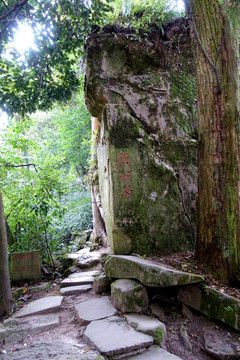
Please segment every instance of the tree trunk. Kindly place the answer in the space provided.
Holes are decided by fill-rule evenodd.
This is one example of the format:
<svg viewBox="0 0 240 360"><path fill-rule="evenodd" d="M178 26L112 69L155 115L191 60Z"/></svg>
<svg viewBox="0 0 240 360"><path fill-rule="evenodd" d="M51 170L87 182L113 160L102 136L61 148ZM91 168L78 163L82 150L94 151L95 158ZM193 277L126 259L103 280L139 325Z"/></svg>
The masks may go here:
<svg viewBox="0 0 240 360"><path fill-rule="evenodd" d="M12 299L10 281L9 277L8 258L7 237L6 226L4 216L2 196L0 192L0 316L1 316L12 311L13 307L13 303Z"/></svg>
<svg viewBox="0 0 240 360"><path fill-rule="evenodd" d="M239 198L240 190L239 173L240 169L239 148L239 80L238 65L239 37L239 11L238 7L220 5L218 0L187 0L192 21L192 31L195 42L195 53L197 72L197 92L199 123L199 180L198 189L199 193L198 212L198 233L196 247L196 255L218 278L227 283L235 284L239 281L240 269L240 215Z"/></svg>
<svg viewBox="0 0 240 360"><path fill-rule="evenodd" d="M97 173L98 173L96 154L96 148L98 143L99 137L99 132L100 124L97 118L93 117L92 118L92 174L91 187L92 203L93 225L93 242L97 243L101 242L104 246L108 246L108 242L105 225L100 209L101 209L101 204L99 190Z"/></svg>
<svg viewBox="0 0 240 360"><path fill-rule="evenodd" d="M14 238L10 227L9 226L7 221L5 219L6 226L7 236L7 240L8 246L10 246L14 244Z"/></svg>

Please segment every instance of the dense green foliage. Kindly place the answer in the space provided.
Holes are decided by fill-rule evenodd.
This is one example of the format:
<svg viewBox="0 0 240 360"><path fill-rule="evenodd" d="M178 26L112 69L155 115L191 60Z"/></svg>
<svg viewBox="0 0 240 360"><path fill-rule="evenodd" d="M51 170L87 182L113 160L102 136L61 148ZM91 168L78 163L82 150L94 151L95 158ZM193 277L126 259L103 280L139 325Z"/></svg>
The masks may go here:
<svg viewBox="0 0 240 360"><path fill-rule="evenodd" d="M23 115L34 112L38 109L43 110L49 109L57 99L62 102L71 99L71 94L77 90L81 84L78 74L77 67L84 50L84 42L94 25L102 26L108 23L118 22L131 27L148 31L154 22L162 31L162 22L167 21L177 13L170 9L168 0L118 0L110 2L115 11L110 11L109 0L102 1L98 0L89 1L73 0L52 1L48 0L6 0L0 2L0 79L1 83L0 92L0 108L10 114L17 113ZM33 32L35 45L34 49L30 47L24 54L19 53L13 45L14 36L20 23L29 26Z"/></svg>
<svg viewBox="0 0 240 360"><path fill-rule="evenodd" d="M44 257L48 257L48 261L52 262L52 254L62 249L66 238L74 231L92 228L91 201L84 176L87 172L90 155L90 140L91 134L90 123L90 116L84 107L82 95L77 95L63 108L56 106L50 113L38 113L30 119L21 120L18 116L13 118L7 130L3 135L1 140L0 181L0 186L3 196L7 223L12 235L11 250L28 250L40 248Z"/></svg>
<svg viewBox="0 0 240 360"><path fill-rule="evenodd" d="M179 13L176 9L176 1L160 0L150 0L152 1L144 0L117 0L112 3L114 9L113 13L109 15L110 21L127 26L131 27L137 31L146 32L150 31L152 27L156 28L157 27L162 34L163 30L163 24L166 23L176 16L179 16Z"/></svg>
<svg viewBox="0 0 240 360"><path fill-rule="evenodd" d="M78 0L51 1L47 0L6 0L0 2L0 79L1 83L0 94L0 108L11 114L15 112L21 114L31 113L39 109L44 110L49 108L55 100L66 101L79 86L79 80L75 69L83 50L84 40L91 30L92 24L103 24L103 15L109 8L106 1L94 0L90 3ZM27 24L33 29L35 37L35 43L37 50L29 49L22 57L11 44L14 37L14 31L17 27L19 22Z"/></svg>

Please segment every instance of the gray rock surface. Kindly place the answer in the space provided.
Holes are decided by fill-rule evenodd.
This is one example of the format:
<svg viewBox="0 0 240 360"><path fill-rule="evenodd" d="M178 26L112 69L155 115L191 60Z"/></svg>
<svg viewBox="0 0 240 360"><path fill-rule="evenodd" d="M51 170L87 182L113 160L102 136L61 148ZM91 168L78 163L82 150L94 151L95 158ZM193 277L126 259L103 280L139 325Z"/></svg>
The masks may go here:
<svg viewBox="0 0 240 360"><path fill-rule="evenodd" d="M63 277L66 277L70 275L71 274L75 273L78 269L78 268L74 265L70 267L65 270L63 274Z"/></svg>
<svg viewBox="0 0 240 360"><path fill-rule="evenodd" d="M174 252L192 247L196 221L195 219L197 183L197 143L192 138L192 132L197 124L194 91L195 83L192 68L192 58L184 51L186 44L174 45L172 50L163 42L163 53L167 52L170 61L166 67L161 65L165 62L164 56L153 51L154 41L146 41L138 35L135 41L129 41L124 34L118 34L116 38L110 34L93 34L87 40L87 58L85 92L86 104L92 116L98 118L101 122L98 146L98 169L101 210L113 254L128 254L134 252L145 254L163 250ZM120 153L127 154L130 161L125 174L119 162ZM180 63L173 51L178 46ZM177 39L177 34L171 36Z"/></svg>
<svg viewBox="0 0 240 360"><path fill-rule="evenodd" d="M188 285L180 289L178 293L178 300L184 304L194 309L199 311L213 319L218 320L225 323L229 326L238 330L240 330L240 300L225 294L217 290L205 285L200 286L196 285Z"/></svg>
<svg viewBox="0 0 240 360"><path fill-rule="evenodd" d="M111 284L111 279L104 274L99 274L101 275L96 276L96 278L94 279L92 287L95 292L97 293L110 292Z"/></svg>
<svg viewBox="0 0 240 360"><path fill-rule="evenodd" d="M146 289L142 284L135 280L129 279L121 279L117 280L111 284L111 298L112 302L116 308L125 313L128 312L140 312L145 311L148 307L148 297Z"/></svg>
<svg viewBox="0 0 240 360"><path fill-rule="evenodd" d="M77 265L80 268L84 268L82 269L89 268L90 268L98 264L99 262L100 264L100 256L96 257L90 257L86 258L82 257L78 258Z"/></svg>
<svg viewBox="0 0 240 360"><path fill-rule="evenodd" d="M164 324L158 320L156 318L144 315L134 314L128 314L127 316L126 314L126 319L129 325L130 325L136 330L144 333L149 335L153 337L154 341L157 345L165 345L167 333L166 332L166 328Z"/></svg>
<svg viewBox="0 0 240 360"><path fill-rule="evenodd" d="M0 326L0 339L3 339L8 342L12 342L28 333L36 333L36 332L48 329L53 328L60 325L60 319L59 315L53 314L49 314L47 315L38 315L29 317L19 318L11 318L4 322L4 326Z"/></svg>
<svg viewBox="0 0 240 360"><path fill-rule="evenodd" d="M179 336L180 340L185 348L190 352L192 351L192 345L189 339L188 332L187 333L187 328L183 325L182 324L179 330Z"/></svg>
<svg viewBox="0 0 240 360"><path fill-rule="evenodd" d="M96 299L86 301L79 304L75 305L75 313L78 320L82 325L90 323L92 321L106 318L117 314L117 309L113 306L111 302L107 296L104 296L104 297Z"/></svg>
<svg viewBox="0 0 240 360"><path fill-rule="evenodd" d="M125 360L181 360L180 358L156 346L154 346L152 347L144 353L139 355L129 357Z"/></svg>
<svg viewBox="0 0 240 360"><path fill-rule="evenodd" d="M61 360L104 360L97 351L89 350L87 347L81 348L72 344L65 343L58 341L52 342L47 342L32 344L16 351L11 352L4 355L0 355L0 360L24 360L28 359L35 360L46 360L50 359Z"/></svg>
<svg viewBox="0 0 240 360"><path fill-rule="evenodd" d="M65 287L61 288L60 291L61 295L69 295L83 293L91 290L92 288L92 286L90 285L76 285L78 286L73 286Z"/></svg>
<svg viewBox="0 0 240 360"><path fill-rule="evenodd" d="M163 307L161 307L158 303L154 303L149 306L151 310L153 315L159 319L160 321L164 322L166 318L165 316L165 312Z"/></svg>
<svg viewBox="0 0 240 360"><path fill-rule="evenodd" d="M75 278L88 277L86 276L90 277L94 277L100 274L99 270L93 270L91 271L87 271L77 272L68 276L68 278Z"/></svg>
<svg viewBox="0 0 240 360"><path fill-rule="evenodd" d="M48 296L31 302L25 306L14 315L14 316L19 318L38 314L42 314L51 313L58 310L61 306L63 301L63 297L61 296Z"/></svg>
<svg viewBox="0 0 240 360"><path fill-rule="evenodd" d="M193 316L194 316L191 310L184 304L182 304L182 315L186 318L191 321L193 320Z"/></svg>
<svg viewBox="0 0 240 360"><path fill-rule="evenodd" d="M105 264L105 272L107 276L119 279L129 278L133 278L139 280L143 284L147 286L162 287L166 286L185 285L185 284L202 282L204 279L202 276L183 272L171 267L164 264L155 263L151 261L135 256L111 255L108 259Z"/></svg>
<svg viewBox="0 0 240 360"><path fill-rule="evenodd" d="M239 359L240 357L240 342L235 341L230 338L226 338L223 340L219 335L219 334L212 330L208 329L204 331L205 348L206 352L213 356L214 358L222 360L230 360Z"/></svg>
<svg viewBox="0 0 240 360"><path fill-rule="evenodd" d="M66 286L84 285L91 284L93 283L94 277L86 275L87 276L82 276L82 275L79 277L69 277L61 281L60 285L65 287Z"/></svg>
<svg viewBox="0 0 240 360"><path fill-rule="evenodd" d="M152 337L136 331L130 326L126 322L124 319L116 317L111 317L103 320L95 321L88 325L84 333L83 338L86 342L93 346L102 354L106 356L113 356L119 354L128 353L134 350L140 349L152 345L153 341Z"/></svg>
<svg viewBox="0 0 240 360"><path fill-rule="evenodd" d="M67 255L67 257L68 259L73 260L75 266L79 267L80 268L88 268L93 266L99 263L100 261L101 255L99 252L95 251L93 251L91 252L89 247L86 247L74 253L71 253Z"/></svg>

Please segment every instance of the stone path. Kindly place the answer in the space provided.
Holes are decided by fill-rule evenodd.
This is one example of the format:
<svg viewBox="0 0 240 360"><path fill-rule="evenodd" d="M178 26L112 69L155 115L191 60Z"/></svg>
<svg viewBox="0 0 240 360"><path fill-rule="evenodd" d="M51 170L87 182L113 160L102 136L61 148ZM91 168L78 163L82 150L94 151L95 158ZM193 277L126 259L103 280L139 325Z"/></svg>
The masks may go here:
<svg viewBox="0 0 240 360"><path fill-rule="evenodd" d="M77 359L84 360L123 359L134 360L161 360L196 359L193 354L191 358L192 348L186 348L192 342L188 335L186 326L182 325L179 335L169 332L161 320L165 320L164 310L157 304L152 304L144 314L129 313L125 314L119 309L114 306L109 297L104 294L94 296L94 298L83 300L87 293L93 293L92 286L93 280L96 284L98 278L102 285L103 275L99 276L100 270L90 270L92 271L77 272L71 274L61 282L61 287L55 296L47 296L31 302L17 312L0 326L0 360L31 360L38 359L73 360ZM205 355L201 355L201 359L209 359L213 357L218 359L240 359L240 343L230 338L223 341L217 332L210 329L204 331ZM171 354L167 349L166 343L168 336L180 343L184 344L186 356L181 355L181 357ZM37 332L46 334L43 339L24 344L24 339ZM73 305L68 313L68 318L61 318L62 310L68 307L69 301L73 301ZM132 267L140 264L140 273L147 273L143 268L143 261L134 258ZM57 329L61 327L63 323L68 324L65 333L58 335ZM76 336L71 338L71 332L73 328L80 333ZM156 269L151 267L152 278L156 278ZM92 254L88 252L87 263L92 261L88 258ZM166 271L164 267L164 278L166 283ZM172 276L174 270L170 268L170 276ZM91 279L91 282L86 284L86 279ZM124 283L129 288L128 279ZM195 317L189 309L190 316ZM98 256L94 254L94 262ZM108 272L112 271L108 265ZM148 282L146 275L143 277ZM188 277L187 284L191 281ZM193 283L198 279L194 278ZM75 284L71 280L76 280Z"/></svg>

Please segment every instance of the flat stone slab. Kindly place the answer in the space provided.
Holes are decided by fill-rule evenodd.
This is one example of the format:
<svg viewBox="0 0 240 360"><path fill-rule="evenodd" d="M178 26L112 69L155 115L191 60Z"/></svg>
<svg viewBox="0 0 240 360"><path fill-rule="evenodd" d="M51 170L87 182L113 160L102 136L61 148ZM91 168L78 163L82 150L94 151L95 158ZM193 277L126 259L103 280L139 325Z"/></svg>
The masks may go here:
<svg viewBox="0 0 240 360"><path fill-rule="evenodd" d="M60 290L61 295L70 295L84 293L91 290L92 288L92 286L90 285L79 285L77 286L64 287L62 288Z"/></svg>
<svg viewBox="0 0 240 360"><path fill-rule="evenodd" d="M139 355L133 356L126 358L126 360L180 360L182 359L168 352L163 349L156 346L154 346L150 348L150 349L143 353Z"/></svg>
<svg viewBox="0 0 240 360"><path fill-rule="evenodd" d="M157 319L156 318L144 315L134 314L128 314L127 316L126 314L126 319L129 325L130 325L136 330L142 332L151 336L154 338L154 342L159 345L164 344L166 341L166 328L164 324Z"/></svg>
<svg viewBox="0 0 240 360"><path fill-rule="evenodd" d="M139 280L143 284L147 286L160 287L180 285L183 285L192 283L196 283L204 281L204 277L199 275L192 274L183 272L171 267L164 264L157 264L151 261L143 259L138 257L132 256L114 255L110 255L105 264L105 272L107 276L119 279L128 278L133 278Z"/></svg>
<svg viewBox="0 0 240 360"><path fill-rule="evenodd" d="M0 360L33 360L37 359L42 360L50 359L61 360L105 360L97 351L91 350L86 346L84 347L78 347L77 344L71 344L58 341L53 341L49 342L45 341L45 342L33 344L32 343L22 348L18 349L18 351L13 351L2 356L0 354Z"/></svg>
<svg viewBox="0 0 240 360"><path fill-rule="evenodd" d="M113 306L111 302L107 296L106 296L96 299L89 300L76 305L75 306L75 310L76 316L78 320L82 325L90 323L92 321L102 319L113 316L117 314L117 309Z"/></svg>
<svg viewBox="0 0 240 360"><path fill-rule="evenodd" d="M29 333L35 333L39 331L50 329L60 325L60 316L55 314L48 314L46 315L38 315L29 317L21 318L11 318L5 321L3 326L0 326L0 339L7 339L7 342L15 341L18 338L24 334Z"/></svg>
<svg viewBox="0 0 240 360"><path fill-rule="evenodd" d="M49 313L57 311L61 307L63 299L63 296L48 296L31 302L24 307L15 314L14 316L18 318L34 315L38 314Z"/></svg>
<svg viewBox="0 0 240 360"><path fill-rule="evenodd" d="M83 339L89 344L94 347L102 354L106 356L112 356L120 354L126 354L134 350L137 350L152 345L153 341L152 337L136 331L130 326L126 323L124 319L116 317L111 317L106 319L95 321L88 325L83 335Z"/></svg>
<svg viewBox="0 0 240 360"><path fill-rule="evenodd" d="M83 285L92 284L94 280L94 277L88 276L81 276L79 277L69 277L61 281L60 285L62 286L66 286Z"/></svg>
<svg viewBox="0 0 240 360"><path fill-rule="evenodd" d="M100 271L96 270L92 270L94 271L87 271L77 272L72 274L67 277L70 278L74 278L89 277L94 277L99 275L100 273Z"/></svg>
<svg viewBox="0 0 240 360"><path fill-rule="evenodd" d="M205 348L206 352L213 356L214 358L224 360L228 360L239 359L240 357L240 342L233 341L231 338L226 338L224 339L218 335L215 331L209 329L204 331Z"/></svg>

